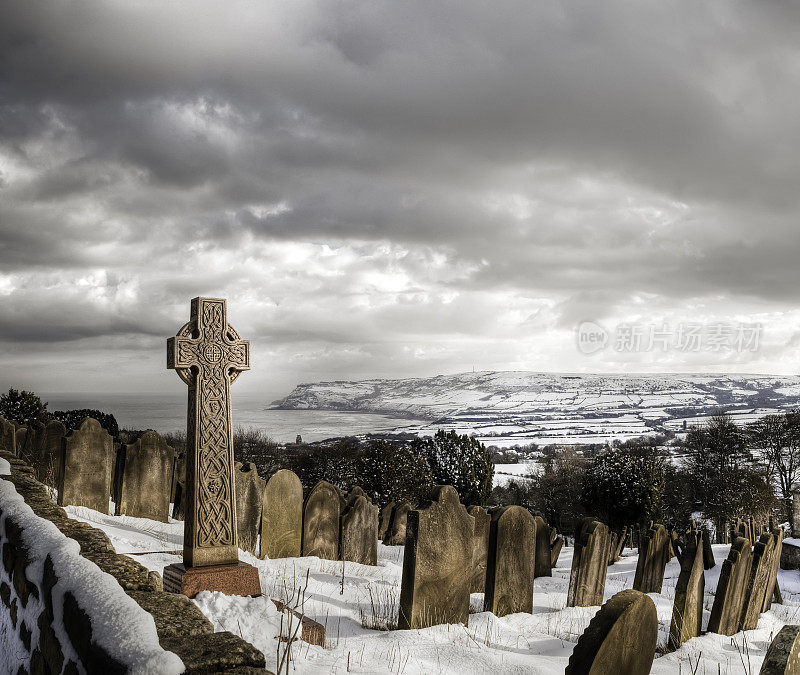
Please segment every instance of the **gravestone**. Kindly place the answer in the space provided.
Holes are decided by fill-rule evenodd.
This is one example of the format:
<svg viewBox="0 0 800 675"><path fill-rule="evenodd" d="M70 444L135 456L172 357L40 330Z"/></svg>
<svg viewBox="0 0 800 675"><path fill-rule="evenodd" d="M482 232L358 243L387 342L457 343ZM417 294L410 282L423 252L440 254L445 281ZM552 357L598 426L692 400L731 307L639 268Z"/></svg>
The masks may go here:
<svg viewBox="0 0 800 675"><path fill-rule="evenodd" d="M715 566L715 561L711 541L709 530L702 530L703 546L703 553L704 567L706 570L711 569Z"/></svg>
<svg viewBox="0 0 800 675"><path fill-rule="evenodd" d="M185 454L181 454L176 457L174 466L170 496L170 501L172 504L176 504L179 498L176 494L179 483L185 483L186 471L185 458Z"/></svg>
<svg viewBox="0 0 800 675"><path fill-rule="evenodd" d="M407 517L412 508L411 504L407 500L402 500L393 507L388 539L383 540L385 545L405 545L406 531Z"/></svg>
<svg viewBox="0 0 800 675"><path fill-rule="evenodd" d="M431 501L408 513L400 598L400 608L398 625L399 629L416 629L444 623L458 623L466 625L468 620L471 578L472 552L473 519L459 500L458 494L452 486L438 486L433 490Z"/></svg>
<svg viewBox="0 0 800 675"><path fill-rule="evenodd" d="M553 542L551 548L550 559L551 569L556 567L560 553L562 549L564 542L564 538L558 535Z"/></svg>
<svg viewBox="0 0 800 675"><path fill-rule="evenodd" d="M396 501L392 500L380 510L380 514L378 534L380 541L387 541L389 536L389 529L391 522L391 516Z"/></svg>
<svg viewBox="0 0 800 675"><path fill-rule="evenodd" d="M500 617L514 613L532 613L534 581L536 567L534 558L538 555L537 544L537 521L525 508L518 506L506 506L493 510L491 515L486 574L486 583L484 603L484 611L489 611ZM547 561L549 567L549 542L548 540ZM549 527L546 534L549 541Z"/></svg>
<svg viewBox="0 0 800 675"><path fill-rule="evenodd" d="M61 458L62 441L66 434L65 426L59 421L54 420L49 422L37 436L36 461L34 467L37 480L51 487L58 487L58 475Z"/></svg>
<svg viewBox="0 0 800 675"><path fill-rule="evenodd" d="M363 490L360 486L352 486L350 490L342 498L342 511L350 504L356 500L358 496L363 496L369 499Z"/></svg>
<svg viewBox="0 0 800 675"><path fill-rule="evenodd" d="M795 675L800 672L800 625L784 625L772 641L768 649L759 673L761 675Z"/></svg>
<svg viewBox="0 0 800 675"><path fill-rule="evenodd" d="M350 496L341 517L341 556L343 560L359 563L365 565L377 565L377 547L378 507L370 502L364 494Z"/></svg>
<svg viewBox="0 0 800 675"><path fill-rule="evenodd" d="M19 449L19 457L29 465L35 469L39 461L40 450L44 437L45 425L38 422L33 422L28 427L25 436L23 445Z"/></svg>
<svg viewBox="0 0 800 675"><path fill-rule="evenodd" d="M156 431L147 431L134 443L123 446L118 453L118 477L116 493L115 515L125 515L167 522L169 514L169 499L175 452Z"/></svg>
<svg viewBox="0 0 800 675"><path fill-rule="evenodd" d="M774 567L774 562L777 550L777 537L771 533L763 533L753 548L751 567L739 626L740 630L752 630L756 628L760 614L763 610L767 589L772 586L771 578L777 571Z"/></svg>
<svg viewBox="0 0 800 675"><path fill-rule="evenodd" d="M708 631L723 635L733 635L738 631L749 579L752 557L750 542L742 537L737 537L732 544L728 557L723 563L708 626Z"/></svg>
<svg viewBox="0 0 800 675"><path fill-rule="evenodd" d="M781 605L780 592L777 582L777 576L781 561L783 545L783 531L780 527L772 529L772 533L775 537L776 546L773 561L773 566L768 585L765 594L765 598L762 613L770 610L773 599L777 592L778 597L778 601Z"/></svg>
<svg viewBox="0 0 800 675"><path fill-rule="evenodd" d="M339 534L341 507L340 494L336 487L325 481L320 481L309 494L304 505L302 551L303 556L316 556L323 559L334 560L339 560Z"/></svg>
<svg viewBox="0 0 800 675"><path fill-rule="evenodd" d="M552 576L551 553L551 535L550 528L542 516L534 516L536 530L535 549L535 578Z"/></svg>
<svg viewBox="0 0 800 675"><path fill-rule="evenodd" d="M171 564L164 571L164 591L193 594L202 590L214 590L233 595L261 595L258 569L239 561L236 510L230 386L239 375L250 368L249 342L241 339L227 321L227 307L224 299L198 297L191 301L190 319L167 344L167 367L175 371L188 388L186 450L186 504L184 525L183 564Z"/></svg>
<svg viewBox="0 0 800 675"><path fill-rule="evenodd" d="M16 431L13 423L9 422L4 418L0 417L0 449L1 449L12 454L16 454Z"/></svg>
<svg viewBox="0 0 800 675"><path fill-rule="evenodd" d="M113 470L115 459L112 437L102 428L98 421L91 418L85 418L79 427L62 439L62 447L58 473L58 505L63 506L69 505L84 506L108 515Z"/></svg>
<svg viewBox="0 0 800 675"><path fill-rule="evenodd" d="M633 588L644 593L660 593L663 581L666 566L670 558L670 535L663 525L655 524L643 533L640 539L639 555L633 584Z"/></svg>
<svg viewBox="0 0 800 675"><path fill-rule="evenodd" d="M301 556L302 550L303 510L303 491L301 482L294 472L284 469L276 472L266 483L262 508L260 557L274 559Z"/></svg>
<svg viewBox="0 0 800 675"><path fill-rule="evenodd" d="M474 524L472 542L472 574L471 593L483 593L485 589L486 573L489 533L491 517L481 506L470 506L468 512L474 519Z"/></svg>
<svg viewBox="0 0 800 675"><path fill-rule="evenodd" d="M655 605L648 596L638 591L629 589L616 594L603 605L595 615L575 646L564 674L567 675L649 675L654 658L658 631L658 623Z"/></svg>
<svg viewBox="0 0 800 675"><path fill-rule="evenodd" d="M683 642L700 635L703 614L704 572L702 538L699 532L688 534L681 561L681 570L676 584L669 638L669 645L671 649L678 649Z"/></svg>
<svg viewBox="0 0 800 675"><path fill-rule="evenodd" d="M24 447L26 442L27 432L27 427L21 427L16 429L15 434L15 454L20 458Z"/></svg>
<svg viewBox="0 0 800 675"><path fill-rule="evenodd" d="M239 548L254 555L258 555L258 538L262 517L262 507L265 482L258 474L255 465L250 462L243 463L235 462L235 477L238 544Z"/></svg>
<svg viewBox="0 0 800 675"><path fill-rule="evenodd" d="M606 572L609 550L609 531L606 525L591 518L584 518L577 529L566 606L571 607L601 605L605 588Z"/></svg>

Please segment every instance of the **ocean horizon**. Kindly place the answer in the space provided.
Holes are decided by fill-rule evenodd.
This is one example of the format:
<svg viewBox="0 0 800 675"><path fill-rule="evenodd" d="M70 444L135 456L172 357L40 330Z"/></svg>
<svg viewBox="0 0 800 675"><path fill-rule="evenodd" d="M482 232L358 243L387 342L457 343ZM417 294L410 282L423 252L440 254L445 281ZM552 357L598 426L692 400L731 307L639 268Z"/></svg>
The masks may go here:
<svg viewBox="0 0 800 675"><path fill-rule="evenodd" d="M397 431L413 425L415 420L370 413L318 410L284 410L268 409L269 403L264 396L253 394L240 394L232 398L232 415L234 428L256 428L265 432L276 442L293 442L298 434L308 443L336 437L369 433ZM160 433L186 431L186 392L180 394L74 393L42 394L41 399L48 404L48 411L79 409L87 408L113 414L120 428L137 430L152 429Z"/></svg>

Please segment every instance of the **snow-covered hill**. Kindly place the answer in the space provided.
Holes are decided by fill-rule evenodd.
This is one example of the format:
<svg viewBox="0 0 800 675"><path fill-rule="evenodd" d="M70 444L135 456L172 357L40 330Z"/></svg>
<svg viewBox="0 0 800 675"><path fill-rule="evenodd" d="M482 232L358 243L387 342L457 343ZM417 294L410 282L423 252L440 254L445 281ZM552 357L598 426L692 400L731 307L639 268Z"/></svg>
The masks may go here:
<svg viewBox="0 0 800 675"><path fill-rule="evenodd" d="M424 378L323 382L298 385L290 395L273 403L271 407L280 409L341 410L406 415L429 423L413 427L419 430L429 426L448 427L474 432L485 438L509 439L513 442L596 442L612 437L624 438L666 429L681 430L684 419L691 423L719 409L732 411L744 420L776 410L800 405L800 380L798 376L686 374L628 375L587 375L517 372L477 372Z"/></svg>

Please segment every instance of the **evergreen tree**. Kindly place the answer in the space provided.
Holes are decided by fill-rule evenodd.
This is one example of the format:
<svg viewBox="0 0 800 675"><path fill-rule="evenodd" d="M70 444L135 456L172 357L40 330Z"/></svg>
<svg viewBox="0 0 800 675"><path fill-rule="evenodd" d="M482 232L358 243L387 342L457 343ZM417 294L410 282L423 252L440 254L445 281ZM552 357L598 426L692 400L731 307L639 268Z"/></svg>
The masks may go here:
<svg viewBox="0 0 800 675"><path fill-rule="evenodd" d="M47 403L42 403L40 397L29 391L21 391L10 388L7 394L0 395L0 416L11 422L15 422L20 425L28 427L35 423L44 423L48 422Z"/></svg>
<svg viewBox="0 0 800 675"><path fill-rule="evenodd" d="M439 430L434 436L415 439L412 443L412 450L418 455L425 458L431 470L434 481L438 484L445 484L453 486L459 494L462 503L466 505L486 504L492 491L494 468L490 458L490 454L483 444L473 437L466 435L460 436L454 431Z"/></svg>
<svg viewBox="0 0 800 675"><path fill-rule="evenodd" d="M384 440L372 440L362 457L359 472L359 484L375 503L382 507L391 501L407 500L416 505L423 499L427 498L434 484L430 469L425 459L414 453L406 446L396 445Z"/></svg>
<svg viewBox="0 0 800 675"><path fill-rule="evenodd" d="M74 409L76 410L58 411L53 412L50 417L63 423L65 427L68 431L78 428L84 419L88 417L92 418L98 421L102 427L113 437L118 437L120 432L117 422L113 414L105 413L98 410L90 409Z"/></svg>

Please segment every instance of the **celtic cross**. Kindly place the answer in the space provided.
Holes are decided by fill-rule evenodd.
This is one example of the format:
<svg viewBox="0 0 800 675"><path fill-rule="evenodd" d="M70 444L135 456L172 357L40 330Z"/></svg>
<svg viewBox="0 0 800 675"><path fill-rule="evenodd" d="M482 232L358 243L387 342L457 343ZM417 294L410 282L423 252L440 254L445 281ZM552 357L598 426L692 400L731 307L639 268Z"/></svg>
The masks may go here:
<svg viewBox="0 0 800 675"><path fill-rule="evenodd" d="M250 368L249 342L241 339L236 331L227 323L226 300L213 298L196 298L191 301L191 320L179 330L175 337L167 339L167 367L175 370L188 387L186 478L186 509L184 531L184 566L191 567L237 563L238 555L235 498L230 386L241 372Z"/></svg>

